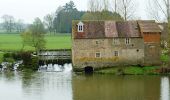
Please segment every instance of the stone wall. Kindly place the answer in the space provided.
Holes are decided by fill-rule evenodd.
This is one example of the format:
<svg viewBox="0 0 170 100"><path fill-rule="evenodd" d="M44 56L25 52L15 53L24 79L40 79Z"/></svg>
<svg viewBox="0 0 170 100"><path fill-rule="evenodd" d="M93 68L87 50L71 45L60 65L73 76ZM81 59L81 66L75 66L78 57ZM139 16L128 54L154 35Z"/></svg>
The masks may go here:
<svg viewBox="0 0 170 100"><path fill-rule="evenodd" d="M131 38L129 44L125 44L125 38L113 38L115 39L110 38L106 39L75 39L73 40L72 57L72 62L75 69L77 68L82 69L85 67L90 66L95 68L110 67L114 66L131 65L136 65L138 64L143 65L144 63L144 43L142 38ZM102 57L96 58L96 53L100 53ZM118 51L118 56L115 56L115 51Z"/></svg>
<svg viewBox="0 0 170 100"><path fill-rule="evenodd" d="M146 66L157 65L161 65L161 59L160 61L161 52L160 43L145 43L145 57L144 62Z"/></svg>

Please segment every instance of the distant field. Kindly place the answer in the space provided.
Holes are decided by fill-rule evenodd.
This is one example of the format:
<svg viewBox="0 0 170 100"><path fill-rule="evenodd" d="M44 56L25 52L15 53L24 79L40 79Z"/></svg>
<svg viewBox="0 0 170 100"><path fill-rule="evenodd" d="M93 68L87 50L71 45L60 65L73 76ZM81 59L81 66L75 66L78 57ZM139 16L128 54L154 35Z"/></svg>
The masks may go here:
<svg viewBox="0 0 170 100"><path fill-rule="evenodd" d="M70 49L71 47L71 35L69 34L61 33L63 34L51 35L46 35L46 37L45 38L47 43L46 44L46 49ZM0 50L7 51L17 51L21 50L22 46L22 37L21 39L20 34L4 34L0 33ZM23 49L25 50L33 50L35 49L29 46L28 46Z"/></svg>

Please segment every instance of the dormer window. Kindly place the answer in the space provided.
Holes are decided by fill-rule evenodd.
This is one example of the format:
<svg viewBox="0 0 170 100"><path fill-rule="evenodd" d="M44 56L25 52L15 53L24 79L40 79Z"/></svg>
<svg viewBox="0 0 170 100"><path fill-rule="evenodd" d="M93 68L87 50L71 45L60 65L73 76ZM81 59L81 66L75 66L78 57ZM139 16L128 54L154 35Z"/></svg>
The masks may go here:
<svg viewBox="0 0 170 100"><path fill-rule="evenodd" d="M83 26L84 27L83 21L82 23L81 21L77 24L78 28L78 32L83 32L84 30Z"/></svg>

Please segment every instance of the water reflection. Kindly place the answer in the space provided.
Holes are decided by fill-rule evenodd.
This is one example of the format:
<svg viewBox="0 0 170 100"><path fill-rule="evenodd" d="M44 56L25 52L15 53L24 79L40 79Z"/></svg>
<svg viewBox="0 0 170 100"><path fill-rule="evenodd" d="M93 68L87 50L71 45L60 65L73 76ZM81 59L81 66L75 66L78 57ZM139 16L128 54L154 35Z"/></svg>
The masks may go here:
<svg viewBox="0 0 170 100"><path fill-rule="evenodd" d="M162 77L161 80L161 100L169 100L170 98L170 93L169 82L169 78L167 77Z"/></svg>
<svg viewBox="0 0 170 100"><path fill-rule="evenodd" d="M79 76L75 76L75 78L73 78L73 87L74 93L73 91L74 96L74 100L159 100L160 96L160 77L156 76L121 76L103 75L99 75L87 76L81 75Z"/></svg>
<svg viewBox="0 0 170 100"><path fill-rule="evenodd" d="M71 80L72 82L71 75L72 74L71 72L66 74L61 73L47 72L40 72L32 74L31 75L32 79L23 77L23 82L22 87L24 95L23 93L23 95L25 99L24 100L56 100L72 100L72 87Z"/></svg>
<svg viewBox="0 0 170 100"><path fill-rule="evenodd" d="M18 72L8 73L0 73L0 100L169 100L170 96L169 77L153 76L124 76L102 75L77 75L72 73L71 71L67 72L35 72L28 71L20 73Z"/></svg>

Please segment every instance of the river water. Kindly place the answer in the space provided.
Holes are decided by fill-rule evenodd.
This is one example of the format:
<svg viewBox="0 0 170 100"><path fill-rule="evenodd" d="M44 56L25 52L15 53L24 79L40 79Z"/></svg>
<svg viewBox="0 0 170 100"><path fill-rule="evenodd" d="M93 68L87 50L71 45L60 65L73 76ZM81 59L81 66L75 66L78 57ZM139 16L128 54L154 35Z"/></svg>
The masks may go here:
<svg viewBox="0 0 170 100"><path fill-rule="evenodd" d="M44 71L32 72L1 72L0 75L0 100L170 100L170 77L166 76L125 76L103 75L99 75L95 74L91 75L83 75L85 74L78 75L74 73L73 74L70 70L66 70L62 72L48 72Z"/></svg>

